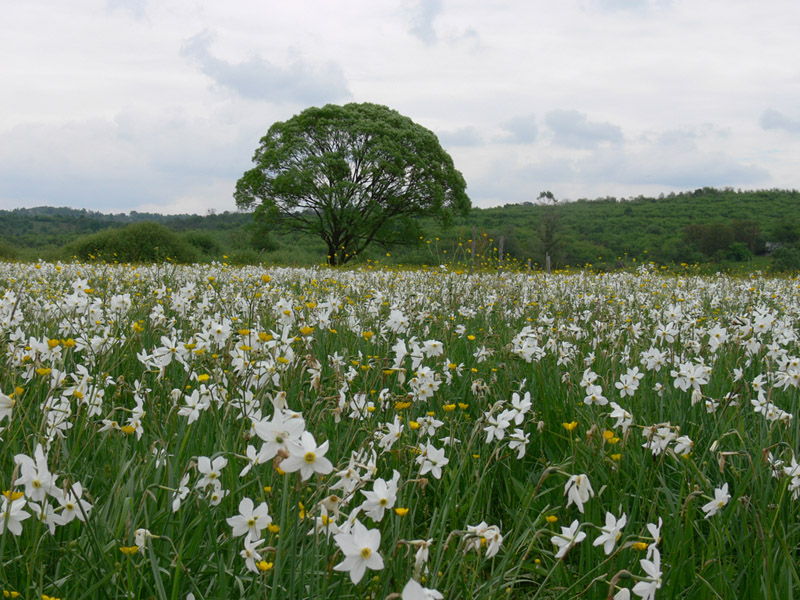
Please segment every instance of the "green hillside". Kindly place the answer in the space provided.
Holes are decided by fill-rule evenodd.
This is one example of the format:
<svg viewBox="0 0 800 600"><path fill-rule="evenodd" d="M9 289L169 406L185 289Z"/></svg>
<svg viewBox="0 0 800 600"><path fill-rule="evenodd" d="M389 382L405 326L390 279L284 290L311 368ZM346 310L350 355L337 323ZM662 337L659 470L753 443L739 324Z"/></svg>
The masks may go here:
<svg viewBox="0 0 800 600"><path fill-rule="evenodd" d="M794 248L800 239L800 191L790 190L737 191L730 189L703 188L695 191L652 198L642 197L627 199L606 198L549 204L528 203L488 209L473 209L468 217L457 219L452 227L442 231L433 221L420 221L420 235L406 244L388 248L372 247L359 260L379 260L385 264L431 264L467 261L473 229L476 233L476 253L487 260L497 260L501 237L506 262L544 264L548 228L555 241L549 248L553 266L582 266L589 263L599 268L611 268L643 261L662 263L707 263L711 265L754 261L756 265L768 264L768 252L779 247ZM193 249L187 256L200 261L229 259L234 262L270 261L285 264L309 264L325 262L325 248L320 240L256 226L251 214L236 212L205 215L163 215L147 213L109 214L65 208L41 208L0 211L0 255L7 258L30 259L69 259L101 238L105 240L117 230L147 221L160 224Z"/></svg>

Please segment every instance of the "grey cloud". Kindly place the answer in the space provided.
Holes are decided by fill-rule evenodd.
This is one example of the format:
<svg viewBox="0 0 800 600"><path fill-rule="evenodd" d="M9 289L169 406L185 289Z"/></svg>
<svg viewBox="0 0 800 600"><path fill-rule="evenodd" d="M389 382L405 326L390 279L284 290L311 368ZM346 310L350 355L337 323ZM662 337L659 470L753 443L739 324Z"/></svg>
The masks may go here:
<svg viewBox="0 0 800 600"><path fill-rule="evenodd" d="M726 154L688 149L677 153L674 148L662 146L656 142L629 152L619 146L597 150L582 158L554 157L545 158L517 167L502 162L494 163L482 177L470 179L470 195L477 204L482 206L533 201L540 189L595 189L594 198L622 188L630 190L635 195L637 189L692 189L704 187L747 186L762 185L771 181L771 174L762 167L746 163Z"/></svg>
<svg viewBox="0 0 800 600"><path fill-rule="evenodd" d="M775 129L795 133L800 132L800 120L793 119L773 109L767 109L761 114L760 123L762 129L767 130Z"/></svg>
<svg viewBox="0 0 800 600"><path fill-rule="evenodd" d="M659 8L666 7L672 4L672 0L589 0L585 5L585 7L606 12L616 12L623 11L637 13L647 12L655 8Z"/></svg>
<svg viewBox="0 0 800 600"><path fill-rule="evenodd" d="M657 144L661 146L670 147L678 147L695 148L697 136L696 132L689 130L668 130L659 134L657 138Z"/></svg>
<svg viewBox="0 0 800 600"><path fill-rule="evenodd" d="M617 144L623 141L622 129L618 126L607 122L602 123L590 122L586 115L575 110L555 110L548 113L545 118L545 122L553 134L555 143L569 148L592 149L603 143Z"/></svg>
<svg viewBox="0 0 800 600"><path fill-rule="evenodd" d="M741 162L733 157L719 152L688 151L677 153L672 149L661 147L649 147L633 154L619 150L598 152L587 158L576 163L577 175L578 179L585 182L605 181L615 183L638 185L664 185L676 188L695 188L707 186L719 187L741 185L750 185L768 182L771 178L770 173L761 167Z"/></svg>
<svg viewBox="0 0 800 600"><path fill-rule="evenodd" d="M322 104L351 97L346 79L340 67L334 63L330 62L320 67L316 67L298 59L285 68L277 66L260 57L252 57L247 61L235 64L214 57L209 50L213 37L210 32L204 31L186 41L181 50L181 55L196 62L202 71L219 85L232 90L243 97L275 103Z"/></svg>
<svg viewBox="0 0 800 600"><path fill-rule="evenodd" d="M655 139L657 145L665 147L689 149L695 150L697 147L696 141L706 139L719 139L728 137L730 132L728 129L720 127L711 123L705 123L695 127L666 130L658 134Z"/></svg>
<svg viewBox="0 0 800 600"><path fill-rule="evenodd" d="M146 8L147 0L106 0L106 6L108 11L113 12L118 10L127 12L137 19L143 19L146 15Z"/></svg>
<svg viewBox="0 0 800 600"><path fill-rule="evenodd" d="M195 191L224 182L228 190L217 195L219 205L234 208L232 196L236 180L250 165L250 157L258 141L252 124L241 120L233 127L226 113L201 119L188 119L180 114L146 115L129 112L120 114L113 120L74 121L63 124L28 123L0 133L0 203L10 206L36 205L69 206L98 210L127 210L144 205L166 206L177 198L194 195ZM245 115L244 119L258 120L255 115Z"/></svg>
<svg viewBox="0 0 800 600"><path fill-rule="evenodd" d="M506 131L508 135L498 141L523 144L530 143L536 140L538 136L538 128L534 114L527 116L518 116L514 117L502 124L502 128Z"/></svg>
<svg viewBox="0 0 800 600"><path fill-rule="evenodd" d="M434 27L434 22L441 12L443 8L443 4L442 0L417 0L411 11L411 24L409 29L409 33L427 45L432 45L438 41L438 36Z"/></svg>
<svg viewBox="0 0 800 600"><path fill-rule="evenodd" d="M470 178L469 183L470 196L480 205L487 206L511 203L534 202L541 189L556 188L558 183L573 180L577 175L572 160L564 158L546 158L541 160L517 167L512 166L505 162L495 163L486 174L478 178Z"/></svg>
<svg viewBox="0 0 800 600"><path fill-rule="evenodd" d="M481 135L475 127L469 126L450 131L442 132L437 135L442 145L446 147L461 146L476 146L483 143L483 139Z"/></svg>

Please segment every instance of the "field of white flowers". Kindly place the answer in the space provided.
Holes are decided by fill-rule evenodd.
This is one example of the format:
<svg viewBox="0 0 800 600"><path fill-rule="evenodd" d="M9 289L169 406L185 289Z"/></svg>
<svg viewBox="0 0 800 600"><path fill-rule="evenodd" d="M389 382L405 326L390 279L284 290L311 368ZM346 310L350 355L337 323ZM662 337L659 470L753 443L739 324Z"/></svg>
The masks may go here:
<svg viewBox="0 0 800 600"><path fill-rule="evenodd" d="M455 273L439 269L421 271L233 268L225 265L0 264L0 588L4 598L158 598L373 598L377 599L496 598L791 598L800 594L798 421L800 285L791 279L674 276L644 266L639 272L610 274Z"/></svg>

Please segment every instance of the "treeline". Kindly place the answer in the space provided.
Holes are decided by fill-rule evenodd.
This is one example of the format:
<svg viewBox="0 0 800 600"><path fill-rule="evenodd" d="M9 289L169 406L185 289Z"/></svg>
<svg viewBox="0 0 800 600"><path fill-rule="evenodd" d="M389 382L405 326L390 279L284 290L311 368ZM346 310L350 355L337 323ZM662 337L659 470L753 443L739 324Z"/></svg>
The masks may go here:
<svg viewBox="0 0 800 600"><path fill-rule="evenodd" d="M501 239L504 262L543 266L548 253L553 267L592 265L596 269L610 269L650 260L661 264L704 263L712 267L745 262L759 269L779 259L778 268L800 268L800 192L793 190L736 191L731 189L704 188L689 192L651 197L583 199L567 202L526 203L488 209L473 209L468 217L459 219L448 229L442 230L432 221L420 221L419 232L405 243L387 248L371 247L357 260L396 264L469 263L473 230L476 234L476 253L485 261L499 261ZM252 214L236 212L204 215L161 215L150 213L107 214L64 208L41 207L0 212L0 257L15 259L48 259L59 260L100 258L124 261L150 261L167 257L188 262L218 260L239 263L266 261L282 264L317 264L325 261L326 249L320 239L265 228L254 221Z"/></svg>
<svg viewBox="0 0 800 600"><path fill-rule="evenodd" d="M553 205L530 203L477 211L461 223L460 236L468 235L472 224L495 239L504 238L504 250L513 259L531 259L541 265L544 261L555 215L555 225L560 242L549 253L556 266L591 264L598 268L615 268L635 261L651 261L664 264L698 263L721 265L731 262L751 262L758 267L770 264L773 252L778 248L795 248L800 240L800 192L793 190L737 191L729 189L702 188L691 192L663 195L657 198L643 197L620 199L609 197L593 200L581 200Z"/></svg>

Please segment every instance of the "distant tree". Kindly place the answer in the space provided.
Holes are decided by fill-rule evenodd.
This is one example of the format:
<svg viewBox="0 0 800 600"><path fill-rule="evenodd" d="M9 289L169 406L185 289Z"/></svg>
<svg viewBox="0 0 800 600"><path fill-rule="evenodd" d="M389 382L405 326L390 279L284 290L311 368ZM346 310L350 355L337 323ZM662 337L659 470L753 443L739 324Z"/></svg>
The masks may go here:
<svg viewBox="0 0 800 600"><path fill-rule="evenodd" d="M558 201L551 191L544 191L539 194L537 200L540 204L544 204L540 228L540 241L545 263L549 265L549 261L556 260L562 247L564 239L564 235L560 213L558 209Z"/></svg>
<svg viewBox="0 0 800 600"><path fill-rule="evenodd" d="M746 261L752 259L753 254L747 244L737 241L731 244L724 252L725 259L736 261Z"/></svg>
<svg viewBox="0 0 800 600"><path fill-rule="evenodd" d="M755 221L751 220L737 220L730 225L736 242L740 242L746 245L750 252L754 254L763 250L764 243L762 238L759 224Z"/></svg>
<svg viewBox="0 0 800 600"><path fill-rule="evenodd" d="M373 243L385 245L409 240L407 233L413 218L425 215L434 216L449 224L454 212L467 213L470 207L465 181L432 132L387 107L368 103L329 106L310 108L286 121L273 124L262 139L253 159L256 166L244 174L237 184L235 198L239 208L255 208L260 218L274 226L282 226L321 237L327 246L329 265L344 264Z"/></svg>
<svg viewBox="0 0 800 600"><path fill-rule="evenodd" d="M795 272L800 271L800 249L792 247L785 246L775 250L772 254L772 269L779 272Z"/></svg>
<svg viewBox="0 0 800 600"><path fill-rule="evenodd" d="M726 250L734 240L734 235L731 227L724 223L712 223L708 224L692 224L685 227L684 232L686 242L695 249L707 257L711 258L717 256Z"/></svg>
<svg viewBox="0 0 800 600"><path fill-rule="evenodd" d="M790 217L779 219L773 222L770 237L771 241L787 244L796 244L800 238L800 226L796 218Z"/></svg>

